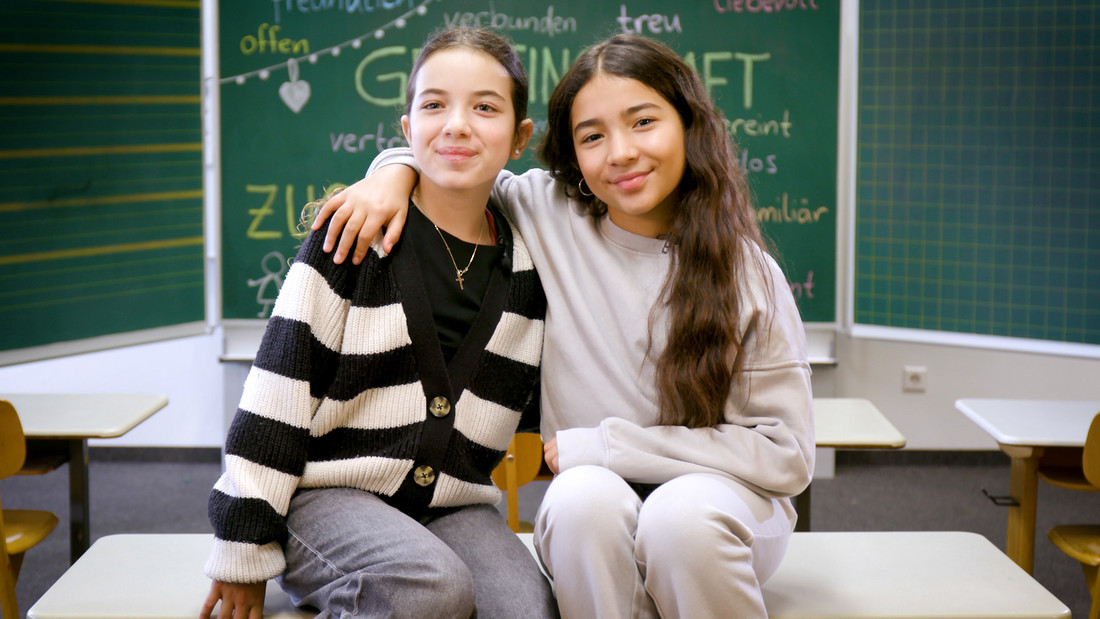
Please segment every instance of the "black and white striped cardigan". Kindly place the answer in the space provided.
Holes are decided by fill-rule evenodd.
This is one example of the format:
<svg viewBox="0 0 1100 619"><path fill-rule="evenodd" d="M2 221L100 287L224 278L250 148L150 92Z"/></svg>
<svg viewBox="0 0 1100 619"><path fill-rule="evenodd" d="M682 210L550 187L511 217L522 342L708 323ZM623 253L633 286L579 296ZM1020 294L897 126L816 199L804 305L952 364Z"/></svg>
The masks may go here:
<svg viewBox="0 0 1100 619"><path fill-rule="evenodd" d="M489 475L504 454L524 410L536 401L546 300L526 247L495 212L503 258L492 274L479 315L449 365L445 365L431 311L413 249L400 242L388 257L382 253L379 236L361 265L335 265L321 247L326 229L313 232L303 245L284 282L227 437L224 472L210 495L209 512L216 540L204 572L211 578L225 582L257 582L277 576L285 569L286 517L291 496L298 488L351 487L373 492L415 518L450 507L499 502L500 495Z"/></svg>

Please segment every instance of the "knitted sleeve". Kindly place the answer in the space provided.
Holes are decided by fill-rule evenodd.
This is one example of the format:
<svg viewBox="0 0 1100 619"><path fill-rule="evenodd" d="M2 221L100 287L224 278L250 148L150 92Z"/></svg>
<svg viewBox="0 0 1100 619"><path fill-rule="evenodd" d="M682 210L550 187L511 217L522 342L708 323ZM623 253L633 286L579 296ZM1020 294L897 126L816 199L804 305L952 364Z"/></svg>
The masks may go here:
<svg viewBox="0 0 1100 619"><path fill-rule="evenodd" d="M252 368L247 376L239 406L228 432L225 451L225 471L212 490L208 508L215 535L215 544L204 570L209 578L224 582L260 582L279 575L286 567L282 548L287 538L286 516L291 497L298 486L306 464L311 419L333 377L350 301L346 290L355 266L334 265L321 248L325 229L313 232L303 245L282 286Z"/></svg>

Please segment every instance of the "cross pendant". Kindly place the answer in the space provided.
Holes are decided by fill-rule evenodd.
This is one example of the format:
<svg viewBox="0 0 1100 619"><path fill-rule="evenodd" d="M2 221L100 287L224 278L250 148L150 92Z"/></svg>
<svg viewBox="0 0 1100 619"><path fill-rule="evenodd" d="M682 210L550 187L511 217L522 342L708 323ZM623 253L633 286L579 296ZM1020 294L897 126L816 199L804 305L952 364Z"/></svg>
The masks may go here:
<svg viewBox="0 0 1100 619"><path fill-rule="evenodd" d="M460 286L460 290L463 290L464 288L463 284L464 280L461 274L456 275L456 281L458 282Z"/></svg>

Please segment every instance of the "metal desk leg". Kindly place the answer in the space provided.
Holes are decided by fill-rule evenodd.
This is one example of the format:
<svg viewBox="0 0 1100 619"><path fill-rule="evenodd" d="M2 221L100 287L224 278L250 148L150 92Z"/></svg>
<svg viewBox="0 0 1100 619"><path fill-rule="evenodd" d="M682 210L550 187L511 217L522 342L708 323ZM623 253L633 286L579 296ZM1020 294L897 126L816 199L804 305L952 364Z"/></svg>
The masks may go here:
<svg viewBox="0 0 1100 619"><path fill-rule="evenodd" d="M811 515L811 484L800 494L794 497L794 506L798 516L795 528L795 532L803 532L810 531Z"/></svg>
<svg viewBox="0 0 1100 619"><path fill-rule="evenodd" d="M1028 575L1033 573L1037 503L1037 471L1039 460L1043 452L1042 448L1002 446L1002 450L1011 457L1010 474L1010 493L1017 503L1009 507L1006 547L1006 555L1018 564Z"/></svg>
<svg viewBox="0 0 1100 619"><path fill-rule="evenodd" d="M88 461L88 450L87 441L82 439L69 440L69 475L70 529L70 559L73 564L88 548L90 536L89 486L87 473Z"/></svg>

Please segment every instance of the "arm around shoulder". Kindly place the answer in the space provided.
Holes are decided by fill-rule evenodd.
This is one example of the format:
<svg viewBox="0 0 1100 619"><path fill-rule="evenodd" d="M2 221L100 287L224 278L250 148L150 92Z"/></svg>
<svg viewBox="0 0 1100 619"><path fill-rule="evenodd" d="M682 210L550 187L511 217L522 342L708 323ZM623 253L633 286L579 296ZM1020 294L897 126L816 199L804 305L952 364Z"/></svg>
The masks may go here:
<svg viewBox="0 0 1100 619"><path fill-rule="evenodd" d="M385 253L391 251L401 234L407 213L409 198L418 181L419 170L411 156L411 152L408 148L384 150L372 163L367 176L333 196L320 208L312 225L314 231L321 229L326 220L330 220L323 247L325 252L333 252L333 262L340 264L351 254L353 264L360 264L365 257L371 242L379 232L386 229L382 243Z"/></svg>

